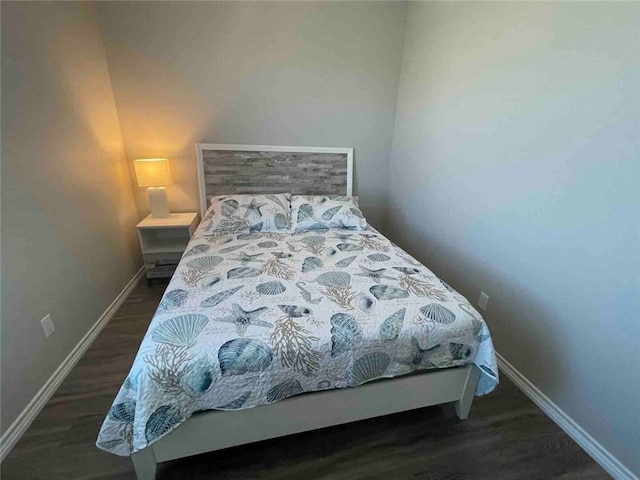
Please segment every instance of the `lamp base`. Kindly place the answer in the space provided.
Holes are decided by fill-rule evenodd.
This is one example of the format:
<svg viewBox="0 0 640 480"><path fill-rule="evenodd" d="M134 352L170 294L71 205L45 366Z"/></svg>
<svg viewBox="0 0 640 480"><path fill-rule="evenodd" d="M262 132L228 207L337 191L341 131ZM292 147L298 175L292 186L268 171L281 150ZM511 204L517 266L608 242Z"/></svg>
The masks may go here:
<svg viewBox="0 0 640 480"><path fill-rule="evenodd" d="M165 218L170 216L170 213L167 201L165 189L164 187L150 187L146 190L148 191L148 198L150 206L152 216L158 218Z"/></svg>

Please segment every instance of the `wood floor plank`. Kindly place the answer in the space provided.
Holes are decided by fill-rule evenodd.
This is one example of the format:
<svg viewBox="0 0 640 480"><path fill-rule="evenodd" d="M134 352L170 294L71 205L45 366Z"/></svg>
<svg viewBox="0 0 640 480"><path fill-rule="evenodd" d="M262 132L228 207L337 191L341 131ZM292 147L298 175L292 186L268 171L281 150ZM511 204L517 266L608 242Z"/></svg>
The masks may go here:
<svg viewBox="0 0 640 480"><path fill-rule="evenodd" d="M377 418L233 448L160 464L157 480L198 479L284 479L379 480L396 479L429 480L537 480L541 479L576 480L597 480L610 478L603 470L504 376L494 393L475 399L468 420L461 421L434 407ZM96 436L106 413L128 371L163 292L165 286L148 287L143 281L133 291L110 322L66 379L0 467L2 480L134 480L135 476L130 459L112 455L95 448Z"/></svg>

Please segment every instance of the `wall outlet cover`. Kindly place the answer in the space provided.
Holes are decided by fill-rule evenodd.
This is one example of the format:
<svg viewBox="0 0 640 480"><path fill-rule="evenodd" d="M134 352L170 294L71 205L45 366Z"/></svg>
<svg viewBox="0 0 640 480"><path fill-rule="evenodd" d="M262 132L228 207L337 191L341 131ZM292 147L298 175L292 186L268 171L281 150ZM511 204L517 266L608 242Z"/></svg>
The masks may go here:
<svg viewBox="0 0 640 480"><path fill-rule="evenodd" d="M41 320L41 324L45 335L47 337L51 336L51 334L53 334L55 330L54 324L52 318L50 314L48 314Z"/></svg>
<svg viewBox="0 0 640 480"><path fill-rule="evenodd" d="M489 298L489 297L486 293L482 292L479 294L478 305L481 309L485 310L486 309Z"/></svg>

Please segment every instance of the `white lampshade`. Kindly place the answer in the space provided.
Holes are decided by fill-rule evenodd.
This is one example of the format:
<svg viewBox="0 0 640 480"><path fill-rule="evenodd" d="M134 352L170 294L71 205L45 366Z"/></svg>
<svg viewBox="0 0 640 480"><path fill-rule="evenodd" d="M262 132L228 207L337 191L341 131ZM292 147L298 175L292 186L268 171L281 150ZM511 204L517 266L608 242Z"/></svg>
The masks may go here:
<svg viewBox="0 0 640 480"><path fill-rule="evenodd" d="M172 179L168 159L162 158L157 159L139 159L134 161L134 166L138 184L139 187L154 187L170 185L172 183Z"/></svg>
<svg viewBox="0 0 640 480"><path fill-rule="evenodd" d="M148 197L152 216L161 218L170 216L170 211L168 205L164 186L170 185L172 182L168 159L159 158L161 159L139 159L134 161L134 165L137 181L139 187L147 187Z"/></svg>

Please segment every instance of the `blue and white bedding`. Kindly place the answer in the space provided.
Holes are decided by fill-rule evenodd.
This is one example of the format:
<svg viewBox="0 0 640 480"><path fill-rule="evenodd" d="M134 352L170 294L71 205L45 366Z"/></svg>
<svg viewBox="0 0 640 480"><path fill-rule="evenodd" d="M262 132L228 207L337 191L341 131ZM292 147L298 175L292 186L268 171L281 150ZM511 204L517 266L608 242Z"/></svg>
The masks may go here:
<svg viewBox="0 0 640 480"><path fill-rule="evenodd" d="M238 410L275 402L300 393L355 386L379 378L403 375L419 369L447 368L475 362L482 371L476 394L489 393L499 382L493 346L486 323L465 298L436 277L433 273L371 228L359 231L333 230L292 233L247 233L209 236L203 222L193 237L149 327L133 365L102 426L96 445L117 455L129 455L148 446L189 418L194 412L211 409Z"/></svg>

